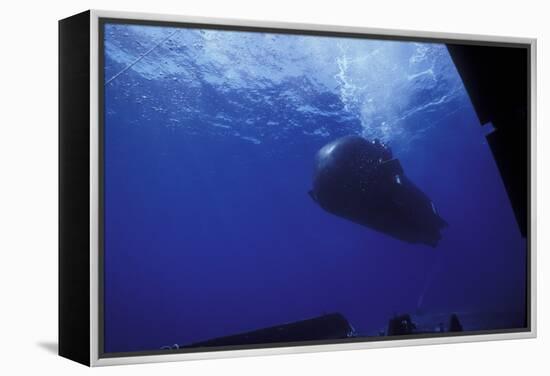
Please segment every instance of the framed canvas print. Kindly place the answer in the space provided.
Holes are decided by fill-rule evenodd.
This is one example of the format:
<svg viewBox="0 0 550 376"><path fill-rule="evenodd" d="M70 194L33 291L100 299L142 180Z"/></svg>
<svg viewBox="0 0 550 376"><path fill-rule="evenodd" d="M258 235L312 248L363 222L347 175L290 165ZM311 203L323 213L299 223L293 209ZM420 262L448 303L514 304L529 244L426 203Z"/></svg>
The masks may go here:
<svg viewBox="0 0 550 376"><path fill-rule="evenodd" d="M269 354L535 337L535 127L535 39L451 34L100 11L88 11L59 21L59 125L60 139L59 354L89 366Z"/></svg>

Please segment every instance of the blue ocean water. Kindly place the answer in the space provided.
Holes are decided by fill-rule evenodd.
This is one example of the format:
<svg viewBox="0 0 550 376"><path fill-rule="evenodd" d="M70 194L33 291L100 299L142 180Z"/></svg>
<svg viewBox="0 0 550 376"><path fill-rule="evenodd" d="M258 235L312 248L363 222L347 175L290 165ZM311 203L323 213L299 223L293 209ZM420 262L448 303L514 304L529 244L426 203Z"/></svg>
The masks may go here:
<svg viewBox="0 0 550 376"><path fill-rule="evenodd" d="M170 344L185 344L336 312L344 314L360 336L377 335L394 314L411 313L432 330L441 316L457 312L466 331L524 327L526 290L526 243L520 234L505 189L473 107L444 45L438 44L248 32L189 29L136 25L106 24L104 34L104 206L104 340L106 352L154 350ZM351 133L387 143L404 168L406 175L434 201L441 216L449 223L437 248L409 244L323 211L307 194L311 186L315 152L328 142Z"/></svg>

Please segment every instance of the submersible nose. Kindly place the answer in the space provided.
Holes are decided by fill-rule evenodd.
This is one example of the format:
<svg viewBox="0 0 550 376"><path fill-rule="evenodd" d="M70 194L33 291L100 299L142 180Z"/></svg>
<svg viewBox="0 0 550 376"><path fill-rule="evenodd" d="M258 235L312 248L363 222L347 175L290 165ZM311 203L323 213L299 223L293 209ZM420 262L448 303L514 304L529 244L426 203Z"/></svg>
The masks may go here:
<svg viewBox="0 0 550 376"><path fill-rule="evenodd" d="M440 231L447 223L440 217L433 203L406 175L398 159L394 158L391 149L377 140L370 141L360 136L350 135L335 140L322 147L316 154L312 188L308 193L315 202L328 212L409 243L421 243L435 247L441 238Z"/></svg>

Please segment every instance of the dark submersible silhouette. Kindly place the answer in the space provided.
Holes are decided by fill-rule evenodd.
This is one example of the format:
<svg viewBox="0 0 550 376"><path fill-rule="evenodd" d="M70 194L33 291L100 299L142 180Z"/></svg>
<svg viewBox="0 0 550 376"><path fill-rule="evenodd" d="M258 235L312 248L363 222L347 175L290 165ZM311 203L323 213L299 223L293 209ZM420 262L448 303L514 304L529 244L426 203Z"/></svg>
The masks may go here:
<svg viewBox="0 0 550 376"><path fill-rule="evenodd" d="M394 159L391 150L377 140L371 141L359 136L345 136L326 145L319 150L316 156L313 186L308 194L326 211L409 243L421 243L435 247L441 238L440 230L448 224L439 215L432 201L406 177L398 159Z"/></svg>

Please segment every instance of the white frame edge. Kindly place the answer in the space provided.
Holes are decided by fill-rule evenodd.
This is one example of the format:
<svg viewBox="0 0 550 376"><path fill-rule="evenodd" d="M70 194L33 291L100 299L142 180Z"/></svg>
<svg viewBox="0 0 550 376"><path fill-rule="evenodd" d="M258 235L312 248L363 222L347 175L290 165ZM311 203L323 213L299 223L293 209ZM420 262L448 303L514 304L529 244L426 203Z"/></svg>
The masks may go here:
<svg viewBox="0 0 550 376"><path fill-rule="evenodd" d="M172 15L96 10L90 10L90 196L90 366L101 366L191 360L306 353L325 351L336 351L425 345L536 338L537 334L536 327L537 296L536 281L536 226L536 100L537 96L536 79L536 38L527 38L404 30L368 28L361 27L262 21L197 17ZM99 167L98 68L99 46L98 35L98 18L133 19L155 21L210 24L224 26L240 26L291 29L295 30L340 32L394 36L503 43L515 43L528 44L531 48L530 64L531 80L530 84L531 116L530 121L531 161L530 190L531 204L530 223L531 271L530 280L531 288L530 331L523 332L490 334L383 341L362 342L339 344L296 346L192 353L182 353L99 358L99 334L98 279L99 267L98 262L99 250L98 246L99 222Z"/></svg>

